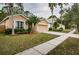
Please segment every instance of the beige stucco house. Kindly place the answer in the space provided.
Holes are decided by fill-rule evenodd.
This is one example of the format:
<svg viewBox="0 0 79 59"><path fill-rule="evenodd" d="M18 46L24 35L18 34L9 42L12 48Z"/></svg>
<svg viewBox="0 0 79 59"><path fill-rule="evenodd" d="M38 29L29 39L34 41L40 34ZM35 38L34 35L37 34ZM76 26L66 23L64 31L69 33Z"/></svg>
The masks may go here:
<svg viewBox="0 0 79 59"><path fill-rule="evenodd" d="M13 15L14 24L13 22L15 30L16 28L27 29L28 27L25 23L28 18L28 17L23 16L25 15L20 14L16 15ZM37 30L39 32L48 31L48 22L46 20L42 19L36 26L35 30L36 28L36 32ZM7 17L3 19L0 23L0 27L2 26L6 27L3 29L12 28L12 21L10 17L12 16L7 16ZM2 28L0 28L0 29L1 29Z"/></svg>
<svg viewBox="0 0 79 59"><path fill-rule="evenodd" d="M48 26L48 22L44 19L40 19L40 22L37 24L36 29L38 32L44 32L49 30Z"/></svg>

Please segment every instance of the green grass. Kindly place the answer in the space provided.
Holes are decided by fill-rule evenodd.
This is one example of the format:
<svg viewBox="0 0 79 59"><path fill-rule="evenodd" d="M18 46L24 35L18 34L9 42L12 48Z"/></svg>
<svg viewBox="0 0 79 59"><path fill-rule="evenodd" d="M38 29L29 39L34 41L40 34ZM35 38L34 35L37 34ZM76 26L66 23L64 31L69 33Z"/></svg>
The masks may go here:
<svg viewBox="0 0 79 59"><path fill-rule="evenodd" d="M75 34L79 34L78 30L77 32L76 30Z"/></svg>
<svg viewBox="0 0 79 59"><path fill-rule="evenodd" d="M57 33L58 32L66 33L70 32L70 29L66 29L62 31L60 31L56 30ZM55 31L55 30L54 30L54 31Z"/></svg>
<svg viewBox="0 0 79 59"><path fill-rule="evenodd" d="M68 38L67 40L62 43L54 49L49 52L48 55L79 55L79 39L75 38Z"/></svg>
<svg viewBox="0 0 79 59"><path fill-rule="evenodd" d="M54 35L52 35L41 33L36 33L34 34L25 34L17 35L13 36L9 35L0 34L0 54L3 55L10 55L18 53L25 50L26 49L27 49L40 44L47 41L52 39L58 36Z"/></svg>
<svg viewBox="0 0 79 59"><path fill-rule="evenodd" d="M62 31L61 32L67 33L71 31L68 29L66 29Z"/></svg>

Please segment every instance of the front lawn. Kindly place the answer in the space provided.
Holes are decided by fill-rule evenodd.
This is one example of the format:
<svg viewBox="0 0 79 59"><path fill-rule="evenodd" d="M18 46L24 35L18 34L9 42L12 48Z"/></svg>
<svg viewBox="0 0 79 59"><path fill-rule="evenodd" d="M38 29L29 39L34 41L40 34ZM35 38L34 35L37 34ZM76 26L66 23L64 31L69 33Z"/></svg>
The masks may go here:
<svg viewBox="0 0 79 59"><path fill-rule="evenodd" d="M79 34L78 30L77 32L76 30L75 34Z"/></svg>
<svg viewBox="0 0 79 59"><path fill-rule="evenodd" d="M57 30L53 30L53 31L58 32L67 33L71 31L70 29L66 29L61 31Z"/></svg>
<svg viewBox="0 0 79 59"><path fill-rule="evenodd" d="M36 33L34 34L25 34L17 35L13 36L9 35L0 34L0 54L3 55L3 54L6 55L15 54L25 50L26 49L27 49L40 44L47 41L52 39L58 36L54 35L53 35L41 33Z"/></svg>
<svg viewBox="0 0 79 59"><path fill-rule="evenodd" d="M71 31L70 29L66 29L62 31L61 32L67 33Z"/></svg>
<svg viewBox="0 0 79 59"><path fill-rule="evenodd" d="M67 40L62 43L54 49L49 52L48 55L79 55L79 39L75 38L68 38Z"/></svg>

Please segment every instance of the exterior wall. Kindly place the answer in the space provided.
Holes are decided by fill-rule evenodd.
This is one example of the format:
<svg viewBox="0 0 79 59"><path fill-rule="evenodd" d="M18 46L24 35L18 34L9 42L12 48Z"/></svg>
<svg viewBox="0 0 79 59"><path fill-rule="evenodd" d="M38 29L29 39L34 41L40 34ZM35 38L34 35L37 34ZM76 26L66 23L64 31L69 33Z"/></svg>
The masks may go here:
<svg viewBox="0 0 79 59"><path fill-rule="evenodd" d="M37 28L37 32L44 32L48 31L48 26L46 25L38 25Z"/></svg>
<svg viewBox="0 0 79 59"><path fill-rule="evenodd" d="M35 28L37 30L35 31L41 32L48 31L48 22L47 22L44 20L43 20L37 24ZM5 25L6 30L8 28L12 28L12 21L10 17L9 19L8 19L2 23L0 25ZM20 16L14 16L13 18L14 22L14 26L16 21L21 21L25 22L26 20L24 17ZM24 29L27 29L28 27L24 22ZM14 27L15 29L15 26Z"/></svg>
<svg viewBox="0 0 79 59"><path fill-rule="evenodd" d="M5 31L5 26L4 25L0 25L0 33Z"/></svg>
<svg viewBox="0 0 79 59"><path fill-rule="evenodd" d="M5 30L5 23L4 22L0 24L0 33L3 33Z"/></svg>
<svg viewBox="0 0 79 59"><path fill-rule="evenodd" d="M11 19L9 19L5 21L4 22L6 30L8 28L12 28L12 23Z"/></svg>
<svg viewBox="0 0 79 59"><path fill-rule="evenodd" d="M14 29L15 27L15 21L23 21L24 23L24 29L27 29L28 27L25 23L26 19L21 16L15 16L13 17L14 23ZM8 19L1 24L4 24L6 29L8 28L12 28L12 22L10 17L9 19Z"/></svg>
<svg viewBox="0 0 79 59"><path fill-rule="evenodd" d="M38 23L36 27L36 30L39 32L43 32L48 31L48 23L46 21L42 21Z"/></svg>
<svg viewBox="0 0 79 59"><path fill-rule="evenodd" d="M38 23L40 26L40 24L43 25L47 25L49 24L45 21L43 20Z"/></svg>

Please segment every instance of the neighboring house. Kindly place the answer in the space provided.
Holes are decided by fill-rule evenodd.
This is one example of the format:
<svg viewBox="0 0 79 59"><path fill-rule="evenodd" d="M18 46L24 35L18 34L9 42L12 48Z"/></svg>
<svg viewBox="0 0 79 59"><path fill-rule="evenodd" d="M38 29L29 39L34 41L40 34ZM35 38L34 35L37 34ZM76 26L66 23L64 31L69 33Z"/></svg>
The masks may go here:
<svg viewBox="0 0 79 59"><path fill-rule="evenodd" d="M25 17L25 16L21 14L16 14L18 15L13 15L14 24L14 28L17 29L17 28L20 29L27 29L28 27L29 26L25 24L25 23L28 18L29 17ZM43 31L48 31L48 22L45 20L41 20L36 26L36 31L42 32ZM3 19L0 23L0 27L2 26L6 27L4 29L12 28L12 21L10 17L12 16L7 16L7 17Z"/></svg>
<svg viewBox="0 0 79 59"><path fill-rule="evenodd" d="M56 28L59 29L62 27L64 29L65 29L65 25L58 23L59 25L60 26ZM48 23L49 21L49 28L52 27L52 19L49 19ZM53 25L55 21L56 23L56 19L53 20Z"/></svg>
<svg viewBox="0 0 79 59"><path fill-rule="evenodd" d="M53 26L51 25L54 24L55 20L56 21L55 17L54 19L52 24L52 18L50 19L48 19L49 27L49 28Z"/></svg>

